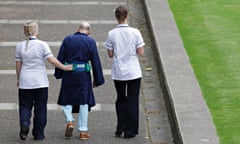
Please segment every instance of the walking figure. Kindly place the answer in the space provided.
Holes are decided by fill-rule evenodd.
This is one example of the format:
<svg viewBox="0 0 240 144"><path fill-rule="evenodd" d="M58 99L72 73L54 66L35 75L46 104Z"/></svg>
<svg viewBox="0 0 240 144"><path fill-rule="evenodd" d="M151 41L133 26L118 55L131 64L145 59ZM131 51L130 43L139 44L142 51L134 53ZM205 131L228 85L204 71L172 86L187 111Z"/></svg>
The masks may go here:
<svg viewBox="0 0 240 144"><path fill-rule="evenodd" d="M61 88L58 100L58 104L61 105L66 119L67 125L65 132L65 137L71 138L74 127L74 122L75 120L72 114L73 108L77 107L78 117L78 126L77 128L80 133L79 138L84 141L90 137L88 130L88 112L91 107L95 105L95 100L93 91L93 87L96 87L104 84L104 79L100 60L95 40L89 36L90 30L90 24L87 22L82 22L79 27L77 32L64 38L57 59L63 63L69 64L73 65L73 72L66 72L56 68L55 73L55 77L62 80ZM92 68L93 78L93 83L92 80L90 71L90 67ZM91 66L90 65L89 62L91 62Z"/></svg>
<svg viewBox="0 0 240 144"><path fill-rule="evenodd" d="M134 137L138 134L139 122L139 95L141 79L142 75L141 68L139 63L138 56L144 56L144 51L143 47L145 44L143 40L142 36L139 30L135 28L129 26L127 21L128 15L128 11L126 8L119 6L115 11L115 16L119 24L112 30L108 34L107 39L105 43L105 46L107 49L109 57L113 59L112 70L112 79L113 79L117 94L117 98L115 106L116 106L117 120L117 126L115 134L117 137L121 137L124 132L124 138L130 138Z"/></svg>
<svg viewBox="0 0 240 144"><path fill-rule="evenodd" d="M18 43L16 47L15 59L16 63L16 68L17 80L19 99L19 106L20 128L20 133L19 135L22 140L26 140L27 136L29 132L30 123L30 119L32 114L32 109L34 106L34 110L33 127L32 134L35 140L43 140L45 136L44 135L44 131L47 121L47 110L48 90L49 84L46 70L45 61L46 60L55 66L65 71L69 71L72 70L72 65L65 66L58 61L53 55L47 43L38 39L37 40L38 32L38 23L31 21L24 24L24 32L27 40Z"/></svg>

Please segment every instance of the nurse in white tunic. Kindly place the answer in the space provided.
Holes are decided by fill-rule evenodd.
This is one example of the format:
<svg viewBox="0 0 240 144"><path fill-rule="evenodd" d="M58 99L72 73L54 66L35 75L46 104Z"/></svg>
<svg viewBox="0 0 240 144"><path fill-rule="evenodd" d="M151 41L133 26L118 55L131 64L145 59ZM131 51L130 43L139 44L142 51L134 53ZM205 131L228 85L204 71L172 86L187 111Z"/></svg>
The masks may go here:
<svg viewBox="0 0 240 144"><path fill-rule="evenodd" d="M118 24L116 28L112 29L108 34L107 39L105 43L105 46L107 49L109 57L113 59L112 70L112 78L114 82L117 94L116 106L117 120L117 126L115 134L119 138L124 132L124 138L130 138L134 137L138 134L139 116L139 95L141 79L142 75L141 68L139 63L138 56L144 56L144 51L143 47L145 44L143 40L142 36L139 30L135 28L129 26L127 20L128 16L128 12L126 8L119 6L115 12L115 16L119 24Z"/></svg>

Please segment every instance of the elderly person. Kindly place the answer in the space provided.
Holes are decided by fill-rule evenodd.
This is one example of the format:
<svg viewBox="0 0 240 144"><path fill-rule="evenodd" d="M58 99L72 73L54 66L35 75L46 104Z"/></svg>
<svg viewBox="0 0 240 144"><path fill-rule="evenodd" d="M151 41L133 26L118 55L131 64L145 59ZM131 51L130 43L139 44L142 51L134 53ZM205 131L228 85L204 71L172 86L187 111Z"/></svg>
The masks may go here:
<svg viewBox="0 0 240 144"><path fill-rule="evenodd" d="M72 134L74 127L74 119L72 113L73 108L78 108L78 126L77 128L80 133L79 138L82 140L86 140L91 136L88 132L88 112L91 107L95 105L95 101L93 91L93 87L101 86L104 82L104 79L100 60L95 40L89 36L90 30L90 24L87 22L82 22L78 28L77 32L64 38L57 59L63 63L69 64L73 64L73 72L65 72L56 68L55 73L55 77L62 80L61 88L58 100L58 104L61 105L66 119L67 125L65 132L65 137L70 138ZM91 62L92 71L93 75L93 83L92 80L90 70L90 66L89 62Z"/></svg>
<svg viewBox="0 0 240 144"><path fill-rule="evenodd" d="M115 16L119 24L112 30L108 34L107 39L105 43L105 46L107 49L109 57L113 59L112 72L112 78L114 82L117 94L116 106L117 120L117 126L115 134L119 138L124 132L124 138L130 138L134 137L138 134L139 116L139 98L140 84L142 75L140 66L138 56L144 56L144 51L143 46L145 45L143 39L139 30L131 27L128 24L127 17L128 19L128 11L126 8L119 6L115 11Z"/></svg>
<svg viewBox="0 0 240 144"><path fill-rule="evenodd" d="M38 32L38 24L32 21L25 23L24 26L24 32L27 40L18 43L16 47L16 52L15 56L16 64L17 84L19 89L19 105L20 127L20 133L19 135L22 140L26 140L29 130L30 124L30 120L32 113L32 108L34 105L34 110L33 127L32 134L35 140L43 140L45 136L44 135L44 129L46 125L47 121L47 108L48 90L49 84L47 75L46 71L45 60L46 60L55 66L63 70L72 70L72 65L65 66L58 61L53 55L47 43L38 39L37 40Z"/></svg>

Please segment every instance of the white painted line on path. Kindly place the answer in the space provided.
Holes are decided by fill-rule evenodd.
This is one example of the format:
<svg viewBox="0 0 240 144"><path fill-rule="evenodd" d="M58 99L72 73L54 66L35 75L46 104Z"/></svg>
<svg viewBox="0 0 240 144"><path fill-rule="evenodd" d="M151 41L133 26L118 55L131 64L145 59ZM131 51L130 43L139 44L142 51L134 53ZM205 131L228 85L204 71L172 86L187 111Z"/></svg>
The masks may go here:
<svg viewBox="0 0 240 144"><path fill-rule="evenodd" d="M0 75L15 75L16 74L16 70L0 70ZM103 74L106 75L111 75L111 70L109 69L103 69ZM53 75L54 71L53 69L47 69L47 74L49 75Z"/></svg>
<svg viewBox="0 0 240 144"><path fill-rule="evenodd" d="M4 41L0 42L0 47L16 47L17 43L19 43L19 41L7 41L3 42ZM62 42L60 41L47 41L47 43L48 43L50 47L60 47ZM97 46L104 46L104 42L96 42Z"/></svg>
<svg viewBox="0 0 240 144"><path fill-rule="evenodd" d="M108 5L125 5L128 3L124 2L112 2L96 1L78 1L74 2L68 1L57 1L53 2L49 1L2 1L1 0L0 5L103 5L101 6Z"/></svg>
<svg viewBox="0 0 240 144"><path fill-rule="evenodd" d="M35 21L39 24L79 24L83 21L87 21L91 24L117 24L116 20L46 20L30 19L34 21ZM23 24L29 21L29 19L0 19L0 24Z"/></svg>
<svg viewBox="0 0 240 144"><path fill-rule="evenodd" d="M62 110L61 106L57 104L47 104L47 109L50 110ZM105 105L103 104L97 104L93 107L92 108L91 110L94 111L101 111L102 109L102 105ZM1 106L1 102L0 105ZM1 111L1 108L0 109Z"/></svg>
<svg viewBox="0 0 240 144"><path fill-rule="evenodd" d="M95 106L90 109L93 111L114 111L114 104L96 104ZM18 110L19 108L18 104L16 103L0 103L0 110ZM47 109L50 110L62 110L60 105L51 103L48 103L47 105Z"/></svg>
<svg viewBox="0 0 240 144"><path fill-rule="evenodd" d="M14 110L18 108L18 105L15 103L0 103L0 110Z"/></svg>

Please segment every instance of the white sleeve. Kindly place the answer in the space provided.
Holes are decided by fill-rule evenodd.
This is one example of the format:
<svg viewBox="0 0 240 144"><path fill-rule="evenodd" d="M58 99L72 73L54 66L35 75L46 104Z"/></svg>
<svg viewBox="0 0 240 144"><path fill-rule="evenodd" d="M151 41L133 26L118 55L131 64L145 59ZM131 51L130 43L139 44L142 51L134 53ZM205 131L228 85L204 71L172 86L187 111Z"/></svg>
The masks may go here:
<svg viewBox="0 0 240 144"><path fill-rule="evenodd" d="M110 34L109 33L105 42L105 47L110 50L114 49L113 48L113 45Z"/></svg>
<svg viewBox="0 0 240 144"><path fill-rule="evenodd" d="M43 56L45 60L50 57L53 56L52 52L48 44L46 43L44 43L44 49L43 53L44 51Z"/></svg>
<svg viewBox="0 0 240 144"><path fill-rule="evenodd" d="M137 36L136 48L139 48L144 46L145 44L142 36L140 32L141 31L138 31Z"/></svg>
<svg viewBox="0 0 240 144"><path fill-rule="evenodd" d="M18 43L16 47L15 57L15 61L22 61L21 53L20 52L21 47Z"/></svg>

